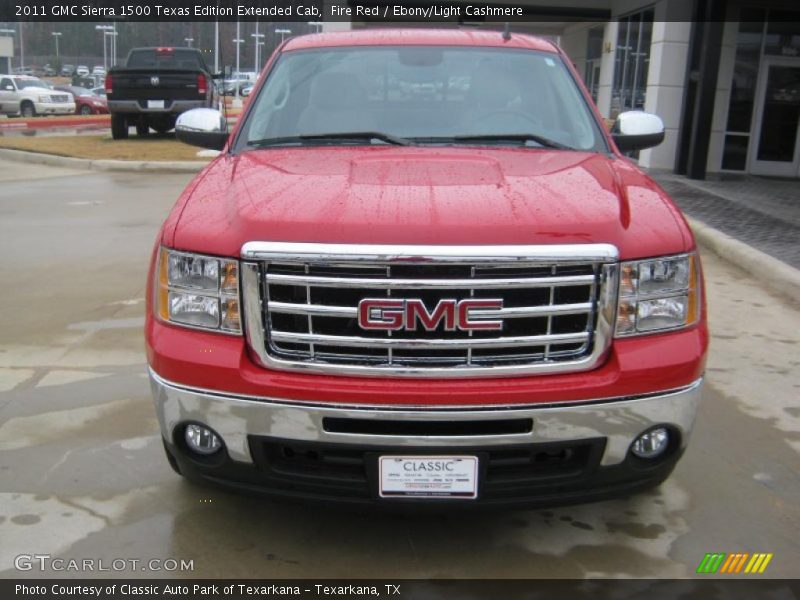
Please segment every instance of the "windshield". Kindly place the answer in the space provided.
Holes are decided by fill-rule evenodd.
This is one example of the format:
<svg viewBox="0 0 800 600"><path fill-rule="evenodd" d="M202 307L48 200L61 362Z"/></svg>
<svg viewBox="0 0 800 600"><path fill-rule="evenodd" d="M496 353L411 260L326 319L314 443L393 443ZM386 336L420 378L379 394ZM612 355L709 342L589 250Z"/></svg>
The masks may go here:
<svg viewBox="0 0 800 600"><path fill-rule="evenodd" d="M551 53L514 49L415 46L330 48L290 52L281 57L249 110L237 142L237 150L295 138L297 143L321 142L319 135L342 133L378 133L422 144L492 144L517 143L593 151L606 151L604 140L585 100L560 57ZM350 143L370 143L369 136L349 140Z"/></svg>
<svg viewBox="0 0 800 600"><path fill-rule="evenodd" d="M18 79L16 81L18 89L33 88L31 87L48 89L51 87L41 80L33 78L27 78L25 79Z"/></svg>

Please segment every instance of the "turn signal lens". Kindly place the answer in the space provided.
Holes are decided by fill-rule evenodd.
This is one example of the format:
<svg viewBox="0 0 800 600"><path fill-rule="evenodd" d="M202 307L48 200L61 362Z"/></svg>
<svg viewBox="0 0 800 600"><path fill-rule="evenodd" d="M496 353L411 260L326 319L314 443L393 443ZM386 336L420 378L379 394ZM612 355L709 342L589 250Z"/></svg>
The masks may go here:
<svg viewBox="0 0 800 600"><path fill-rule="evenodd" d="M156 298L156 314L164 321L190 327L240 334L238 266L237 261L182 252L161 248L159 255Z"/></svg>

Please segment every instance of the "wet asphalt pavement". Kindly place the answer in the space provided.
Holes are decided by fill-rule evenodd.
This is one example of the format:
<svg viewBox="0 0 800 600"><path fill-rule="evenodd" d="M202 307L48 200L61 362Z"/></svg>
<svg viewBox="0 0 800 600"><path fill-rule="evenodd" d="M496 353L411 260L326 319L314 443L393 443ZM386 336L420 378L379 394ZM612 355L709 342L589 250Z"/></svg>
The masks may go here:
<svg viewBox="0 0 800 600"><path fill-rule="evenodd" d="M97 173L0 162L0 279L3 283L0 344L0 577L39 577L40 571L15 571L14 562L18 555L45 554L66 559L181 559L193 561L193 572L126 570L119 575L186 577L481 577L692 576L706 552L774 552L765 577L800 577L800 308L795 300L770 295L742 272L711 255L704 255L713 337L704 398L690 447L672 477L655 492L623 500L545 510L408 516L344 512L282 504L196 487L173 474L164 458L146 376L142 332L146 267L157 229L190 176ZM48 571L45 575L92 576Z"/></svg>

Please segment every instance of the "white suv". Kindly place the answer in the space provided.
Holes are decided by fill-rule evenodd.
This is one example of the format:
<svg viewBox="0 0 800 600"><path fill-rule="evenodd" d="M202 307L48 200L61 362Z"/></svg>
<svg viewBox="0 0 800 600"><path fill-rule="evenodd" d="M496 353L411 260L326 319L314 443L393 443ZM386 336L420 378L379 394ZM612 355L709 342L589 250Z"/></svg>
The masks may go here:
<svg viewBox="0 0 800 600"><path fill-rule="evenodd" d="M37 115L54 114L73 114L76 107L73 96L69 93L53 90L43 80L33 77L6 75L8 76L0 76L0 113L14 116L33 117Z"/></svg>

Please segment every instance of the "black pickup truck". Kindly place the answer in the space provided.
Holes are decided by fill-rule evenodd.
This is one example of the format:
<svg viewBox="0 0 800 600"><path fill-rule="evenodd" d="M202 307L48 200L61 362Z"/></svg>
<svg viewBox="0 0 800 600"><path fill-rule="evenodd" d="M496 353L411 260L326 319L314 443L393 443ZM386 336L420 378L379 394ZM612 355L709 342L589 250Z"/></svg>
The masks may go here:
<svg viewBox="0 0 800 600"><path fill-rule="evenodd" d="M112 137L116 139L127 139L130 126L135 126L138 135L148 135L150 128L161 134L173 129L178 115L192 108L216 106L218 99L213 82L214 76L207 67L198 48L153 47L149 48L135 48L129 52L125 66L112 68L107 75L105 83L109 111L111 115Z"/></svg>

